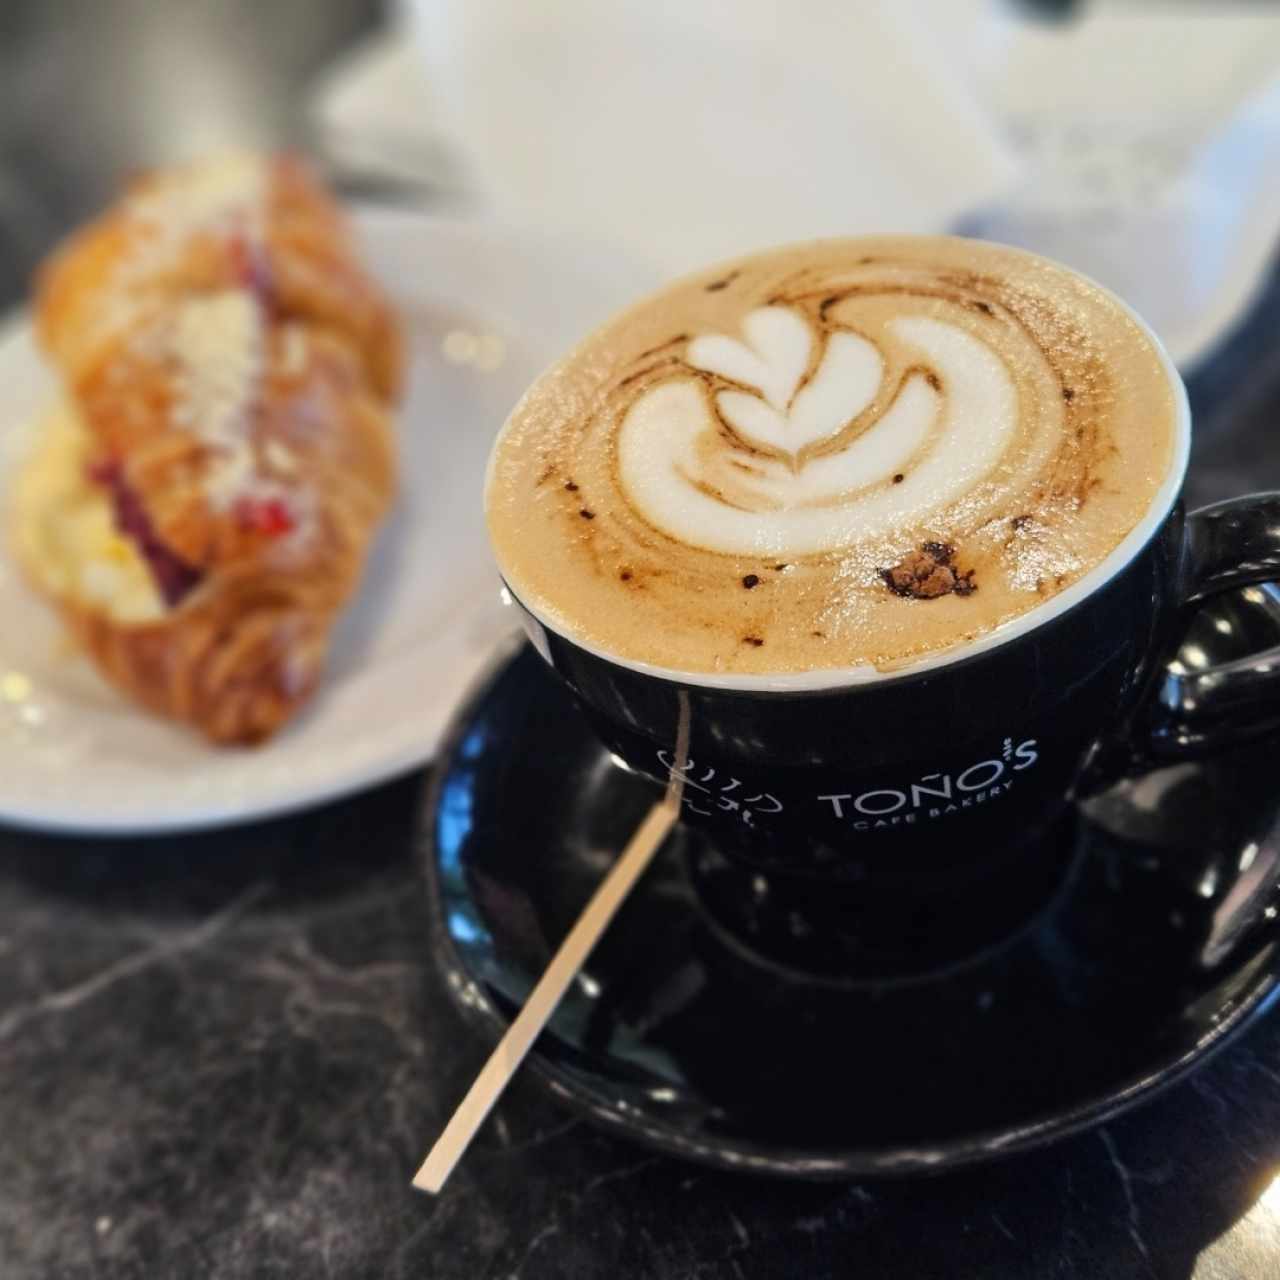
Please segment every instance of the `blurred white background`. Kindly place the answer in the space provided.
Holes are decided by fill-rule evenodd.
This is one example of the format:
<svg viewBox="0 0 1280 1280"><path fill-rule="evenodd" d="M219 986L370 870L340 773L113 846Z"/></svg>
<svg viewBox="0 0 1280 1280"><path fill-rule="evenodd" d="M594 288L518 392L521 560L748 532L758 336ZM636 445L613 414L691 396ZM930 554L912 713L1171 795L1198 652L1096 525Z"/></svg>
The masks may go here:
<svg viewBox="0 0 1280 1280"><path fill-rule="evenodd" d="M622 0L605 5L573 0L402 0L398 24L328 82L316 114L334 151L360 164L447 185L485 215L608 237L665 275L767 243L865 231L958 231L1019 243L1065 261L1120 292L1146 315L1184 367L1204 357L1248 306L1280 226L1280 10L1228 0L1063 4L981 0L685 0L681 5Z"/></svg>

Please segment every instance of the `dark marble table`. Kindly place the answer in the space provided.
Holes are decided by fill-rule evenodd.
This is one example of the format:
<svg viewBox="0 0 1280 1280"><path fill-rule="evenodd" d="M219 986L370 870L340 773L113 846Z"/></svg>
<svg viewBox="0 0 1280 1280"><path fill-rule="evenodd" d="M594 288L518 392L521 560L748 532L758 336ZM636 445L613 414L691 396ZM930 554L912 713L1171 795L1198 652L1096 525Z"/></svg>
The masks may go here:
<svg viewBox="0 0 1280 1280"><path fill-rule="evenodd" d="M1048 1151L934 1180L869 1185L794 1185L706 1171L617 1142L572 1119L525 1082L511 1090L439 1201L410 1190L411 1172L484 1056L432 969L416 848L424 780L419 775L296 819L178 840L89 842L7 833L0 841L0 1276L9 1277L178 1277L425 1276L462 1280L612 1276L658 1280L857 1277L963 1280L970 1277L1193 1277L1204 1280L1258 1280L1280 1274L1280 1194L1268 1188L1280 1167L1280 1020L1266 1021L1186 1083L1139 1111Z"/></svg>
<svg viewBox="0 0 1280 1280"><path fill-rule="evenodd" d="M409 1176L486 1053L455 1012L430 962L418 856L424 776L418 775L298 818L182 839L85 841L0 831L0 1278L431 1277L443 1280L616 1276L619 1280L816 1280L850 1277L1265 1280L1280 1272L1280 1019L1267 1019L1188 1081L1130 1115L1044 1152L930 1181L809 1187L710 1172L620 1143L571 1118L523 1081L508 1093L443 1197L434 1202L410 1190ZM110 100L110 80L91 75L92 58L146 10L137 0L74 8L77 20L52 29L46 5L9 4L0 23L0 65L21 46L86 65L68 104L32 71L6 91L0 170L47 213L9 236L3 270L16 282L47 236L93 201L108 163L149 151L107 129L100 149L78 133L70 105ZM1280 277L1248 324L1192 383L1199 432L1189 496L1195 502L1280 483ZM248 25L265 7L208 3L165 6L166 21L213 66L249 64L281 94L295 93L307 71L372 18L372 4L272 5L270 21ZM261 137L290 136L290 115L265 95Z"/></svg>

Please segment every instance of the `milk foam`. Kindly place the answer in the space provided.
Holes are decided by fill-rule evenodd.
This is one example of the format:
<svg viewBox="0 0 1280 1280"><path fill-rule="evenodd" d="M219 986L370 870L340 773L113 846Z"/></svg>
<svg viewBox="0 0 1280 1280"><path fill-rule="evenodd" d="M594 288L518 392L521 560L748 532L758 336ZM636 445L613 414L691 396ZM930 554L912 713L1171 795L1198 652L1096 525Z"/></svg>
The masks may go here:
<svg viewBox="0 0 1280 1280"><path fill-rule="evenodd" d="M536 384L512 415L496 446L485 500L498 563L512 589L542 620L604 653L686 672L778 674L860 666L888 669L972 640L1051 599L1101 561L1139 524L1171 468L1181 405L1162 354L1150 336L1114 298L1063 268L1012 249L946 238L880 237L826 242L755 255L676 284L606 325Z"/></svg>
<svg viewBox="0 0 1280 1280"><path fill-rule="evenodd" d="M647 392L627 411L618 437L621 486L640 514L681 543L730 554L799 556L834 550L924 521L943 510L992 473L1013 439L1018 404L1012 379L998 354L956 326L922 316L891 321L890 330L918 355L925 368L910 373L882 416L862 418L882 387L886 361L873 344L859 334L837 331L825 338L811 380L800 386L817 342L803 315L775 306L750 311L742 326L747 342L723 335L701 336L689 344L688 363L749 388L716 391L709 403L703 384L692 378L667 381ZM1060 413L1040 431L1023 464L1035 467L1061 438ZM716 412L733 434L721 432Z"/></svg>

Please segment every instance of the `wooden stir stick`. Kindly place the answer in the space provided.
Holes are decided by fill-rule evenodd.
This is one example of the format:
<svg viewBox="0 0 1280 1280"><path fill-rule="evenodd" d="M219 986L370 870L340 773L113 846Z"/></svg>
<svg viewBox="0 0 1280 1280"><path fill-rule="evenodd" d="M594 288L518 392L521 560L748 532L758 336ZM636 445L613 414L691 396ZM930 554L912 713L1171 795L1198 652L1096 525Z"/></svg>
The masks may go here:
<svg viewBox="0 0 1280 1280"><path fill-rule="evenodd" d="M684 782L682 774L672 769L663 800L654 805L562 943L521 1010L500 1041L414 1177L414 1187L437 1195L547 1021L613 916L651 860L678 817ZM689 706L687 694L681 691L676 757L677 764L686 760L689 736Z"/></svg>

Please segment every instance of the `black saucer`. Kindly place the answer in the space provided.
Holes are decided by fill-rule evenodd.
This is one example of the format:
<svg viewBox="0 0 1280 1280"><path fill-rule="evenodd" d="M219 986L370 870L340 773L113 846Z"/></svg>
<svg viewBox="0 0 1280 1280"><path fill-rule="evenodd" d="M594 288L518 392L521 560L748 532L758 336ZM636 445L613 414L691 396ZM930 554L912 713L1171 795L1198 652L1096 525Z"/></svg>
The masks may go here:
<svg viewBox="0 0 1280 1280"><path fill-rule="evenodd" d="M1074 874L1052 905L1007 944L945 972L894 984L850 986L810 981L760 962L703 909L689 871L717 866L702 838L679 827L606 934L528 1060L530 1068L563 1100L620 1134L710 1164L809 1178L894 1174L937 1170L1042 1144L1109 1116L1183 1075L1272 1004L1280 977L1280 935L1271 922L1271 846L1237 858L1233 834L1211 847L1137 845L1081 823ZM527 648L507 657L460 713L439 763L430 801L428 860L438 957L462 1008L496 1040L655 795L654 785L616 766L538 657ZM1170 797L1206 780L1184 768L1167 790Z"/></svg>

